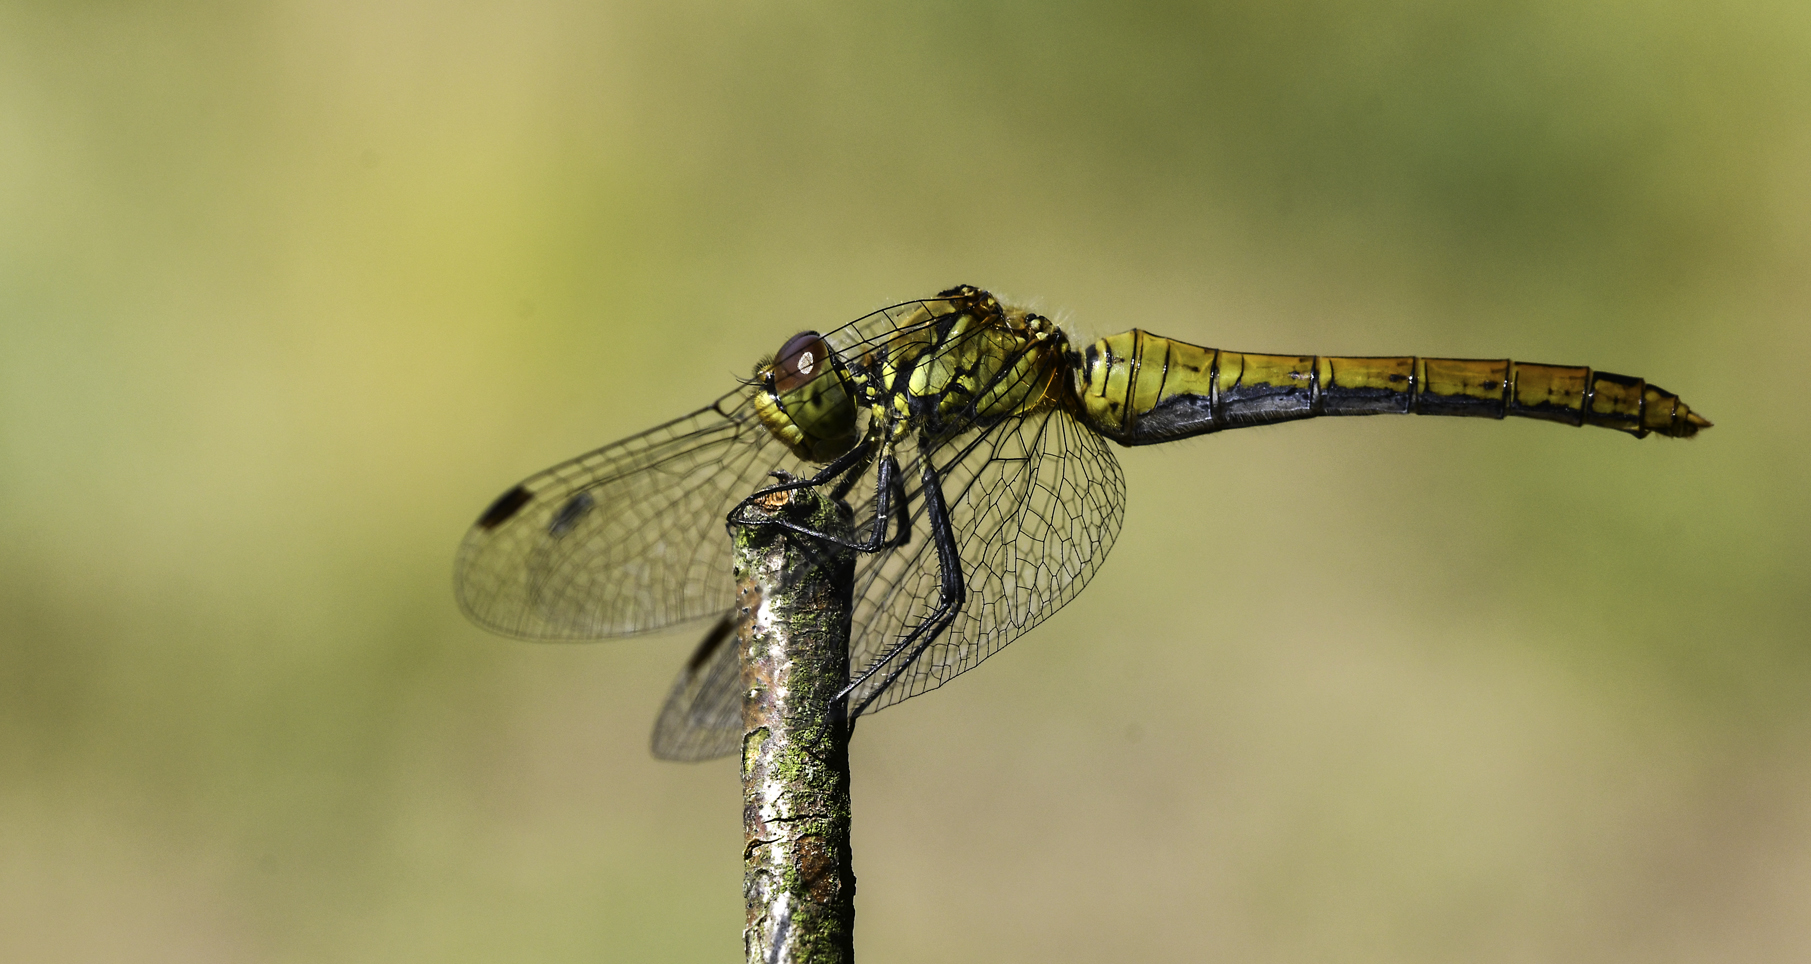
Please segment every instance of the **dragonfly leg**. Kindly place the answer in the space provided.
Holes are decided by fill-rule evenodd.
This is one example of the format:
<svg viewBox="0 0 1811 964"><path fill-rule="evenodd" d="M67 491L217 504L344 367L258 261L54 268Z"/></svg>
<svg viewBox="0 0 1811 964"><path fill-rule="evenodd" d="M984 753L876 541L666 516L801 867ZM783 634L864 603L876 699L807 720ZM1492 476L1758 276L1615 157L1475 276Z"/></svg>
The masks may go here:
<svg viewBox="0 0 1811 964"><path fill-rule="evenodd" d="M879 659L873 662L832 699L839 702L847 700L850 695L889 664L893 664L878 686L847 714L851 722L898 680L954 621L966 602L966 591L957 544L937 472L931 459L923 459L923 494L932 537L938 553L940 583L938 604L931 614Z"/></svg>
<svg viewBox="0 0 1811 964"><path fill-rule="evenodd" d="M908 497L898 464L890 450L882 458L877 474L874 523L868 540L864 543L850 547L863 552L876 552L908 544L910 537L911 523ZM897 514L897 531L893 538L886 536L887 518L890 513Z"/></svg>
<svg viewBox="0 0 1811 964"><path fill-rule="evenodd" d="M890 417L878 435L882 440L878 447L881 459L877 474L875 521L867 543L850 547L858 551L873 552L902 546L909 542L911 527L908 496L894 455L891 433L892 421ZM840 501L846 498L864 470L858 469L845 474L832 493L833 498ZM898 516L898 532L891 541L885 537L886 518L890 501Z"/></svg>
<svg viewBox="0 0 1811 964"><path fill-rule="evenodd" d="M876 506L874 522L868 538L862 541L851 541L801 526L783 519L754 519L744 517L743 510L750 502L778 492L808 487L828 481L840 473L847 473L834 494L840 499L860 472L855 459L843 464L833 463L811 480L784 478L780 484L759 490L732 510L727 520L730 525L772 525L856 551L875 552L906 544L910 535L910 518L908 500L897 462L888 444L877 469ZM889 515L897 514L898 533L889 539L886 532Z"/></svg>
<svg viewBox="0 0 1811 964"><path fill-rule="evenodd" d="M792 477L781 473L775 473L775 477L781 479L777 484L759 489L737 506L737 511L755 499L779 492L819 486L867 463L874 453L871 446L857 445L828 464L816 474L807 478Z"/></svg>
<svg viewBox="0 0 1811 964"><path fill-rule="evenodd" d="M859 476L872 458L872 449L867 446L857 446L828 464L816 474L807 478L795 477L783 471L776 471L770 474L778 480L776 484L760 488L737 504L726 516L726 524L732 526L777 525L845 545L845 540L836 540L824 534L811 532L800 527L777 520L748 518L744 512L751 504L777 493L820 486L845 474ZM847 489L839 485L839 494Z"/></svg>
<svg viewBox="0 0 1811 964"><path fill-rule="evenodd" d="M871 459L870 458L844 473L831 492L832 498L839 501L844 500L859 481ZM871 456L874 451L873 447L864 447L867 453Z"/></svg>

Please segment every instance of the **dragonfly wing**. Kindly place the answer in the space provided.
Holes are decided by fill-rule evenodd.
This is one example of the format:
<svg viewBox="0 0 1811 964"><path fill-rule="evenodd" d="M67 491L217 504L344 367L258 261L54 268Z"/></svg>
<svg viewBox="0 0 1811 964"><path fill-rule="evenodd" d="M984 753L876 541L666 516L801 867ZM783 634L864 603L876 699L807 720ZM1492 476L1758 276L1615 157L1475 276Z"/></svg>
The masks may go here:
<svg viewBox="0 0 1811 964"><path fill-rule="evenodd" d="M525 638L568 640L630 635L729 610L734 601L724 516L737 502L765 483L776 468L798 469L797 460L758 422L746 393L738 391L694 413L538 473L502 495L468 532L456 560L456 592L462 608L475 622L497 632Z"/></svg>
<svg viewBox="0 0 1811 964"><path fill-rule="evenodd" d="M971 668L1042 621L1080 592L1104 559L1120 529L1124 504L1124 479L1107 442L1061 409L1050 409L966 432L937 446L929 455L937 466L962 562L968 600L952 625L869 707L869 712L935 688ZM894 551L862 558L857 576L850 666L858 674L885 656L909 630L929 617L940 595L937 554L924 513L918 460L927 456L921 452L903 470L914 507L912 541ZM863 702L893 669L887 666L851 695L852 706Z"/></svg>
<svg viewBox="0 0 1811 964"><path fill-rule="evenodd" d="M653 755L661 759L691 762L724 756L737 751L743 735L740 649L736 636L736 615L733 611L723 616L712 628L679 675L656 722L651 741Z"/></svg>
<svg viewBox="0 0 1811 964"><path fill-rule="evenodd" d="M822 336L843 358L846 363L864 363L871 351L890 345L896 346L901 339L911 340L915 337L929 338L938 320L963 310L964 302L946 297L908 301L881 308L827 332Z"/></svg>

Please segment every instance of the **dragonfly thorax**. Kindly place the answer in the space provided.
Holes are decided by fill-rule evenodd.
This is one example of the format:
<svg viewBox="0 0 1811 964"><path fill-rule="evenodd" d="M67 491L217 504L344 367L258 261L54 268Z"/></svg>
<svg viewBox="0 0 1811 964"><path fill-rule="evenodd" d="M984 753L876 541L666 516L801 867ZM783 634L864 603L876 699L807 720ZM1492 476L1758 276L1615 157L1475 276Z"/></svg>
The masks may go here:
<svg viewBox="0 0 1811 964"><path fill-rule="evenodd" d="M1021 416L1059 404L1069 385L1059 376L1068 355L1067 338L1051 320L1019 308L1003 305L986 291L966 287L945 292L938 312L927 307L897 320L895 332L840 355L818 332L805 331L788 340L772 363L758 370L754 408L763 425L798 457L824 464L849 451L861 437L858 415L864 408L870 415L869 425L894 442L911 435L942 437L1005 418Z"/></svg>
<svg viewBox="0 0 1811 964"><path fill-rule="evenodd" d="M1055 404L1063 383L1056 377L1067 350L1067 341L1058 327L1046 317L1001 304L986 292L976 292L965 309L893 346L880 370L879 385L896 387L885 400L901 418L931 417L946 431L966 429L970 424L1026 414Z"/></svg>

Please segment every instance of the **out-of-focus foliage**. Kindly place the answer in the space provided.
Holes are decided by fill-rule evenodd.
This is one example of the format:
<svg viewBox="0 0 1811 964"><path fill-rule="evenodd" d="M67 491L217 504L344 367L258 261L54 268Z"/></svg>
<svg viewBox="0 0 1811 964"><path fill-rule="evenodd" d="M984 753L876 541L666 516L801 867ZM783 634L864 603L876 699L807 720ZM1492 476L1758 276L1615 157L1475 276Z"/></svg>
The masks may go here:
<svg viewBox="0 0 1811 964"><path fill-rule="evenodd" d="M701 404L790 335L963 281L1038 300L1089 337L1130 327L1243 350L1517 357L1649 376L1718 422L1690 444L1539 424L1430 419L1326 420L1122 453L1131 495L1125 530L1103 573L1069 609L956 685L865 721L854 747L863 960L1777 961L1811 956L1810 439L1800 391L1811 341L1811 8L1798 0L1237 2L1203 4L433 3L273 2L0 4L0 959L38 962L731 960L739 951L739 809L734 765L658 765L644 735L693 634L593 646L539 646L488 637L459 619L448 587L452 547L487 500L528 472Z"/></svg>

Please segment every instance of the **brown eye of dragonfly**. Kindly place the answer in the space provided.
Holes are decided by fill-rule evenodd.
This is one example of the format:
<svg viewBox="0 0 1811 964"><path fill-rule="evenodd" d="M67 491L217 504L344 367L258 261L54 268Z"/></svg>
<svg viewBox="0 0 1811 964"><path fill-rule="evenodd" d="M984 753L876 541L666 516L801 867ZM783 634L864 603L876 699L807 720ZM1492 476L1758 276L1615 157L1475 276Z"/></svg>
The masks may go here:
<svg viewBox="0 0 1811 964"><path fill-rule="evenodd" d="M788 340L778 354L773 365L774 387L776 392L783 395L809 383L828 369L828 347L819 334L813 331L803 331Z"/></svg>

